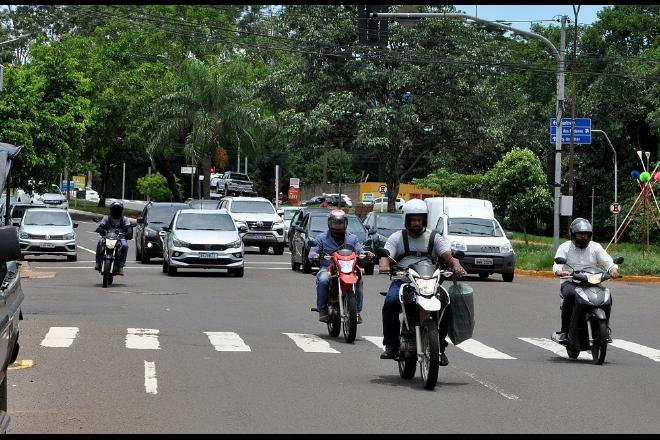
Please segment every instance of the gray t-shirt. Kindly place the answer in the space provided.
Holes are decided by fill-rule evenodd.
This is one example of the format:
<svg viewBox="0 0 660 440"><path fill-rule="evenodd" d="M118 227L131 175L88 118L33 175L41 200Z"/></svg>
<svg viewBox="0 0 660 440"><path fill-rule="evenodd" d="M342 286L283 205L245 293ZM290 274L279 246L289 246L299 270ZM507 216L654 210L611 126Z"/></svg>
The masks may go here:
<svg viewBox="0 0 660 440"><path fill-rule="evenodd" d="M396 260L398 264L404 267L419 260L419 257L413 256L409 256L405 257L400 260L396 257L401 257L405 252L403 240L402 231L397 231L390 236L385 244L385 248L389 251L391 257ZM423 234L416 238L414 238L408 235L409 249L412 252L419 252L426 253L428 249L428 243L430 239L431 231L427 228ZM440 261L440 255L452 249L449 241L438 232L435 236L432 258Z"/></svg>

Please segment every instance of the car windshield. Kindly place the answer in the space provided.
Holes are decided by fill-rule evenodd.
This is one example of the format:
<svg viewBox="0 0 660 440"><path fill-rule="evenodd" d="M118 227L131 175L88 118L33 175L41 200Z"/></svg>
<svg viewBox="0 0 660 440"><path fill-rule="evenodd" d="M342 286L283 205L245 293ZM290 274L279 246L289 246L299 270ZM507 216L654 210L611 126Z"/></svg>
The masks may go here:
<svg viewBox="0 0 660 440"><path fill-rule="evenodd" d="M69 226L71 223L68 213L55 211L49 212L29 210L25 213L23 224L26 225L33 225L56 226Z"/></svg>
<svg viewBox="0 0 660 440"><path fill-rule="evenodd" d="M288 210L284 210L284 214L283 219L286 220L291 220L294 216L296 214L297 210L296 210L286 209Z"/></svg>
<svg viewBox="0 0 660 440"><path fill-rule="evenodd" d="M448 234L453 235L489 236L494 237L502 237L503 234L497 223L492 219L466 218L448 218L447 222L448 230Z"/></svg>
<svg viewBox="0 0 660 440"><path fill-rule="evenodd" d="M403 215L381 215L376 218L376 225L377 229L399 230L404 228Z"/></svg>
<svg viewBox="0 0 660 440"><path fill-rule="evenodd" d="M235 230L234 222L230 215L217 213L210 214L192 213L181 213L177 218L175 229L194 230L204 230L227 231L231 231Z"/></svg>
<svg viewBox="0 0 660 440"><path fill-rule="evenodd" d="M191 208L188 204L171 204L166 205L155 205L150 208L147 215L147 219L148 223L156 223L169 224L178 210L182 209Z"/></svg>
<svg viewBox="0 0 660 440"><path fill-rule="evenodd" d="M275 211L272 205L267 201L234 201L231 206L231 212L236 213L256 213L275 214Z"/></svg>
<svg viewBox="0 0 660 440"><path fill-rule="evenodd" d="M310 229L312 233L320 233L324 232L328 230L328 220L327 216L312 216L310 220ZM358 234L364 234L365 230L362 224L357 217L349 216L348 223L347 231L357 235Z"/></svg>
<svg viewBox="0 0 660 440"><path fill-rule="evenodd" d="M219 206L219 201L213 200L194 200L189 203L189 204L191 208L196 209L215 209Z"/></svg>

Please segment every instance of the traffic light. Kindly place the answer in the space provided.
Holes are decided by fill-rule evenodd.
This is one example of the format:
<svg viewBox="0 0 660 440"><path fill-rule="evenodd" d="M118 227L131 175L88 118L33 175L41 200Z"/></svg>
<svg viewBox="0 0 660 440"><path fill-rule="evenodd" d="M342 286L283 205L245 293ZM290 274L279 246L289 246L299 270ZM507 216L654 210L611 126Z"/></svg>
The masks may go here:
<svg viewBox="0 0 660 440"><path fill-rule="evenodd" d="M378 46L384 48L388 46L388 18L371 18L371 14L380 12L384 13L388 11L388 5L358 5L358 27L359 43L372 46Z"/></svg>

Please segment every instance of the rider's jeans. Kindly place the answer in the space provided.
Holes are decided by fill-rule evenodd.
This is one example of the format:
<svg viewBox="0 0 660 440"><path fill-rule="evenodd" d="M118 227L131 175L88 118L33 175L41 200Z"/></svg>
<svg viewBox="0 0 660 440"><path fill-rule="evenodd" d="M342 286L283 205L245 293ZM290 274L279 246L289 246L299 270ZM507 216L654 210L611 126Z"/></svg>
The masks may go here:
<svg viewBox="0 0 660 440"><path fill-rule="evenodd" d="M329 276L327 271L327 267L321 267L318 272L316 277L317 279L317 309L320 311L327 312L327 302L329 282ZM357 312L361 313L363 305L363 282L361 276L356 286L356 300Z"/></svg>
<svg viewBox="0 0 660 440"><path fill-rule="evenodd" d="M566 282L561 285L560 293L561 303L560 301L561 315L562 324L561 327L561 332L568 332L569 330L570 319L574 305L576 292L576 285L571 282Z"/></svg>
<svg viewBox="0 0 660 440"><path fill-rule="evenodd" d="M122 244L121 251L119 260L116 265L121 268L125 266L127 260L128 252L128 241L125 239L121 239L121 246ZM100 265L102 257L102 247L103 239L99 239L97 242L96 253L96 263Z"/></svg>
<svg viewBox="0 0 660 440"><path fill-rule="evenodd" d="M399 336L400 328L399 313L401 309L399 298L399 291L401 282L397 280L393 280L385 298L382 310L383 328L383 344L386 349L397 349L399 344ZM446 340L448 332L448 325L451 318L451 306L443 314L439 327L440 352L444 352L448 344Z"/></svg>

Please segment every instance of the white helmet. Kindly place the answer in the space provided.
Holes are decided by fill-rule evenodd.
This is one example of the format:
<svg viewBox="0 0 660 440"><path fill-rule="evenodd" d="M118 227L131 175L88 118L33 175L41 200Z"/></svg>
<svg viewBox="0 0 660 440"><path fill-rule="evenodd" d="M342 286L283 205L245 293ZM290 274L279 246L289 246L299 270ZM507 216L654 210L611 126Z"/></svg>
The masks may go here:
<svg viewBox="0 0 660 440"><path fill-rule="evenodd" d="M404 204L402 210L404 218L404 224L406 228L409 227L409 223L408 218L409 215L424 215L424 227L428 226L427 225L428 215L428 208L426 204L423 200L417 199L411 199Z"/></svg>

